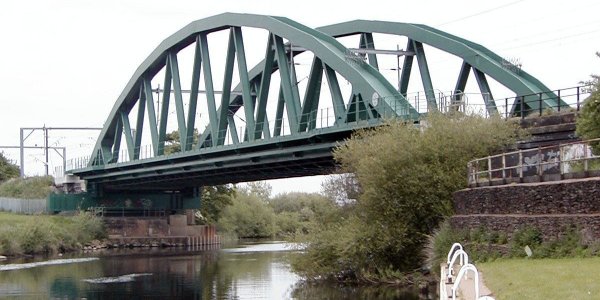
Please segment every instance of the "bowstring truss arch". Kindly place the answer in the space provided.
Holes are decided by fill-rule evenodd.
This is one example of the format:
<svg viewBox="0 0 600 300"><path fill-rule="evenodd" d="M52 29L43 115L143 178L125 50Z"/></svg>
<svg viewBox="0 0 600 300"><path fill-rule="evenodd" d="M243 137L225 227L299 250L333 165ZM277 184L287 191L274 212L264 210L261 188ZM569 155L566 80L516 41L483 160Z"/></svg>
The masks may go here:
<svg viewBox="0 0 600 300"><path fill-rule="evenodd" d="M116 101L101 132L87 167L100 167L106 164L139 160L142 155L142 137L144 129L149 132L151 143L150 157L157 157L165 154L165 142L170 103L174 102L179 142L182 152L225 145L227 135L234 144L280 136L284 110L287 112L287 125L292 134L306 133L315 128L315 119L310 117L319 106L321 84L327 82L335 116L333 125L340 126L366 119L379 120L384 117L418 118L419 114L379 72L352 53L332 37L283 17L227 13L192 22L164 40L139 66ZM212 75L211 60L207 39L209 34L228 30L229 36L227 45L221 104L217 104L215 82ZM264 60L249 70L246 61L242 28L257 28L269 31ZM194 57L191 86L187 112L185 108L177 53L189 47L194 47ZM307 50L314 54L304 98L300 100L293 63L293 56ZM265 111L269 92L272 74L277 71L281 74L278 106L274 129L270 133ZM194 133L201 72L205 89L209 122L206 128L198 134ZM154 103L152 82L160 71L164 74L163 101L161 107L155 107ZM353 85L349 99L342 99L337 74ZM238 133L232 117L241 109L246 127L242 133ZM238 70L239 84L232 89L233 73ZM294 54L291 44L302 49ZM126 148L125 155L121 148L122 140ZM130 122L130 113L135 114Z"/></svg>

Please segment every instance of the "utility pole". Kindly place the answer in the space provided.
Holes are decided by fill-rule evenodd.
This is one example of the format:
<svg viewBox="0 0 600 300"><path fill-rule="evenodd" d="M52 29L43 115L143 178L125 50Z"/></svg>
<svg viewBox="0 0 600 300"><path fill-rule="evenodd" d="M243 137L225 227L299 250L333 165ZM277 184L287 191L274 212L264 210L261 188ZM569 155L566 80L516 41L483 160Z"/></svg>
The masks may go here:
<svg viewBox="0 0 600 300"><path fill-rule="evenodd" d="M20 128L20 174L21 178L25 178L24 153L24 149L33 147L27 147L23 144L27 138L37 130L43 131L44 139L44 146L43 146L45 157L45 175L48 176L49 174L49 149L59 149L65 147L49 147L49 131L52 130L101 130L104 128L92 127L46 127L45 125L42 127L24 127ZM26 137L24 133L27 129L29 132ZM63 155L67 156L66 155L66 149L63 149ZM65 162L62 166L66 167Z"/></svg>
<svg viewBox="0 0 600 300"><path fill-rule="evenodd" d="M44 134L44 138L45 164L45 175L48 176L49 174L49 161L48 142L48 130L45 126L45 123L43 129Z"/></svg>
<svg viewBox="0 0 600 300"><path fill-rule="evenodd" d="M0 146L0 149L45 149L43 150L51 149L55 151L59 154L63 160L63 170L67 169L66 168L66 147L54 147L50 146L46 148L45 146L26 146L21 145L17 146ZM20 173L21 177L24 177L22 167L20 167ZM58 152L58 150L62 150L62 154ZM20 164L21 166L24 164ZM15 163L16 165L16 160Z"/></svg>

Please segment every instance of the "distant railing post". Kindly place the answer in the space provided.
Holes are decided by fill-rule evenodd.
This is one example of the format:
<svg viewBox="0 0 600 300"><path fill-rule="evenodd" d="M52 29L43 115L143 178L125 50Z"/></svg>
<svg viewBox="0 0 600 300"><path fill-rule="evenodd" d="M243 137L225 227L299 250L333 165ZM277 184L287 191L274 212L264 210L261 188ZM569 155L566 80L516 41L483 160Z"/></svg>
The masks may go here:
<svg viewBox="0 0 600 300"><path fill-rule="evenodd" d="M491 186L492 176L491 159L491 158L492 157L488 156L488 180Z"/></svg>
<svg viewBox="0 0 600 300"><path fill-rule="evenodd" d="M505 119L508 119L508 98L505 98Z"/></svg>
<svg viewBox="0 0 600 300"><path fill-rule="evenodd" d="M579 111L580 109L580 88L579 86L575 89L577 90L576 94L577 94L576 100L577 98L577 103L576 108L577 106L576 110Z"/></svg>
<svg viewBox="0 0 600 300"><path fill-rule="evenodd" d="M543 172L542 167L542 158L541 147L538 147L538 176L541 178L538 180L542 181Z"/></svg>
<svg viewBox="0 0 600 300"><path fill-rule="evenodd" d="M542 114L542 94L541 91L538 95L539 105L539 116L543 115Z"/></svg>
<svg viewBox="0 0 600 300"><path fill-rule="evenodd" d="M523 157L522 150L519 150L519 174L520 182L524 181L523 180Z"/></svg>
<svg viewBox="0 0 600 300"><path fill-rule="evenodd" d="M520 116L522 120L524 117L524 104L525 106L524 100L524 96L520 96L521 100L520 105Z"/></svg>
<svg viewBox="0 0 600 300"><path fill-rule="evenodd" d="M560 143L559 145L559 149L558 164L560 176L561 181L563 178L563 173L564 175L562 162L563 158L563 147Z"/></svg>
<svg viewBox="0 0 600 300"><path fill-rule="evenodd" d="M557 98L558 108L558 112L560 112L561 108L561 89L558 89L557 92L558 100Z"/></svg>
<svg viewBox="0 0 600 300"><path fill-rule="evenodd" d="M586 172L586 176L587 176L588 168L588 149L589 143L586 142L584 145L584 172Z"/></svg>
<svg viewBox="0 0 600 300"><path fill-rule="evenodd" d="M506 183L506 158L505 154L502 154L502 173L503 183Z"/></svg>

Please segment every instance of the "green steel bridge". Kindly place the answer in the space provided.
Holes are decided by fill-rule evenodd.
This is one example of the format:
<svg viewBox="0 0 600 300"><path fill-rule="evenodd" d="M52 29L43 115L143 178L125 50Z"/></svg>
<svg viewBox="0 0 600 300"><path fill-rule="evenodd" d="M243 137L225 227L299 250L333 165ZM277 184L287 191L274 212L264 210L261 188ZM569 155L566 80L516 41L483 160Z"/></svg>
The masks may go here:
<svg viewBox="0 0 600 300"><path fill-rule="evenodd" d="M87 199L155 197L168 194L171 202L199 199L199 186L332 173L335 168L331 150L358 129L378 126L387 119L396 118L416 123L422 114L434 110L464 109L465 92L470 73L475 79L484 114L514 115L532 110L555 109L568 106L563 100L537 79L481 45L421 24L357 20L313 29L283 17L226 13L193 22L167 38L142 62L113 106L89 158L73 160L67 172L87 181ZM463 62L453 79L443 79L455 82L453 90L444 94L435 89L425 51L426 47L451 55ZM386 55L397 58L398 87L381 74L380 63ZM509 104L494 98L488 81L489 77L518 96ZM374 36L401 38L407 43L405 49L385 50L376 47ZM421 84L423 92L416 96L408 91L412 73L421 74L411 82ZM310 60L310 71L300 78L301 58ZM341 41L357 40L357 48L347 47ZM247 53L260 53L252 62ZM195 205L178 203L177 207L191 207ZM264 39L254 38L259 31Z"/></svg>

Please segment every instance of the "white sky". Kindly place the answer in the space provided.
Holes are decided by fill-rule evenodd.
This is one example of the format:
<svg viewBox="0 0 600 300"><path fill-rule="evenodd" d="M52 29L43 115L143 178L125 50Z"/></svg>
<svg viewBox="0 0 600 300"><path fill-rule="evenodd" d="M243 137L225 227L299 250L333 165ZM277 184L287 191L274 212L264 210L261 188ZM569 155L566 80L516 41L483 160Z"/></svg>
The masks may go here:
<svg viewBox="0 0 600 300"><path fill-rule="evenodd" d="M596 16L600 8L600 2L587 0L559 1L510 0L496 1L387 1L373 0L364 2L336 1L209 1L101 0L9 0L0 2L0 105L0 146L18 145L20 127L102 126L115 101L138 66L162 40L192 21L225 12L251 13L284 16L311 27L316 27L356 19L369 19L426 24L481 44L503 57L519 59L525 70L553 89L576 86L579 81L588 79L590 73L600 73L600 60L593 54L600 49L600 19ZM95 135L71 132L67 133L52 133L50 145L68 146L68 153L75 153L77 149L94 143ZM321 178L280 180L272 182L274 194L284 191L319 191ZM27 175L41 174L42 151L31 150L26 152ZM42 144L40 133L34 133L28 140L27 145ZM18 151L5 150L10 159L18 160ZM458 70L448 80L454 84ZM59 164L60 159L54 155L52 164ZM264 41L260 41L260 48L264 50Z"/></svg>

